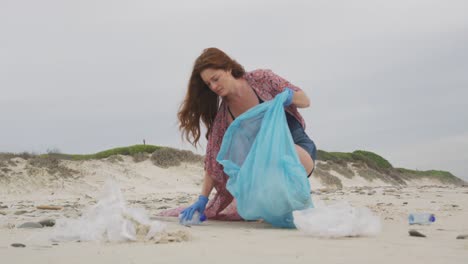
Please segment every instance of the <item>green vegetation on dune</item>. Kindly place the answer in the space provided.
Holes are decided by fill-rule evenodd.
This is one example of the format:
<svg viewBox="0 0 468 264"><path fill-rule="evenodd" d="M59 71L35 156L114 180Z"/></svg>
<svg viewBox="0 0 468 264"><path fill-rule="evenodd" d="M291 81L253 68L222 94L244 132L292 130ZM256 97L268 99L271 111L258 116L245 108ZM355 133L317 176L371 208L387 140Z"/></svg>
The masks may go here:
<svg viewBox="0 0 468 264"><path fill-rule="evenodd" d="M73 155L75 159L102 159L115 155L133 155L139 153L148 153L150 154L157 150L161 148L160 146L148 145L132 145L134 146L125 147L121 147L107 150L91 155Z"/></svg>
<svg viewBox="0 0 468 264"><path fill-rule="evenodd" d="M429 170L425 171L413 170L402 168L396 168L396 170L405 176L413 178L428 178L437 179L442 182L445 183L453 183L464 184L464 181L447 171L435 170Z"/></svg>
<svg viewBox="0 0 468 264"><path fill-rule="evenodd" d="M378 167L385 169L389 169L394 167L387 160L380 156L372 152L367 151L357 150L352 153L355 158L361 159L361 160L375 163Z"/></svg>
<svg viewBox="0 0 468 264"><path fill-rule="evenodd" d="M116 155L132 156L135 162L140 162L149 158L157 166L166 168L173 166L177 166L184 162L194 163L195 162L203 162L203 157L187 150L180 150L168 147L149 145L134 145L132 146L115 148L92 154L79 155L75 154L74 155L57 153L50 153L41 155L41 157L52 157L57 159L80 160L103 159L115 156Z"/></svg>
<svg viewBox="0 0 468 264"><path fill-rule="evenodd" d="M394 168L387 160L380 156L372 152L360 150L357 150L351 153L341 152L327 152L322 150L318 150L318 160L327 161L333 161L337 162L341 161L352 162L356 162L360 161L366 163L370 167L379 170L384 170Z"/></svg>
<svg viewBox="0 0 468 264"><path fill-rule="evenodd" d="M139 153L146 153L150 154L159 149L164 147L150 145L134 145L132 146L115 148L103 151L93 154L72 154L52 153L44 154L40 156L52 156L58 158L70 160L81 160L102 159L107 158L114 155L126 155L130 156Z"/></svg>

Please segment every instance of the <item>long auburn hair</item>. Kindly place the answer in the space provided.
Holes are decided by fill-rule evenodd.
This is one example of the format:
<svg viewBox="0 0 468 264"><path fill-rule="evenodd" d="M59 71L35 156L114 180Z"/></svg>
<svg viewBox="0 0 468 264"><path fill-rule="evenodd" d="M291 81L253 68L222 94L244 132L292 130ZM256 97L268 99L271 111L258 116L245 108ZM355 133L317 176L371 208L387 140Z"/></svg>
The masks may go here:
<svg viewBox="0 0 468 264"><path fill-rule="evenodd" d="M206 138L208 139L220 104L220 99L217 94L210 90L201 77L201 72L206 69L221 69L227 71L231 70L231 74L235 79L242 77L245 73L244 67L232 59L225 53L219 49L213 47L204 49L202 53L195 61L189 82L187 92L184 100L180 106L177 116L180 123L178 128L182 133L182 137L196 147L199 140L201 132L200 125L200 119L207 128Z"/></svg>

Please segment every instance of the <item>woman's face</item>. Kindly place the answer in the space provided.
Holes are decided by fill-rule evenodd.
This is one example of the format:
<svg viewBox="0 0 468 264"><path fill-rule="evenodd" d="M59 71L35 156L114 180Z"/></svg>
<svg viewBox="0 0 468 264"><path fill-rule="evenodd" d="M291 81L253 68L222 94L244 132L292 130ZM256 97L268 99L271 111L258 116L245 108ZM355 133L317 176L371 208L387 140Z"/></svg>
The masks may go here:
<svg viewBox="0 0 468 264"><path fill-rule="evenodd" d="M228 95L233 90L235 78L232 75L230 71L225 71L221 69L211 69L209 68L202 71L200 75L202 79L212 91L218 95L223 97Z"/></svg>

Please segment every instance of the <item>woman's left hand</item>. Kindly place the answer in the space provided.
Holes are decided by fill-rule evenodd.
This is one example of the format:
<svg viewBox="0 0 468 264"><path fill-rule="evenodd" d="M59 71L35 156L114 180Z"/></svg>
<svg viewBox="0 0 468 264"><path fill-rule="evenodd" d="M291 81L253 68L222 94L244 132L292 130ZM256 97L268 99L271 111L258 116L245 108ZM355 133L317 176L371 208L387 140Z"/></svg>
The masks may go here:
<svg viewBox="0 0 468 264"><path fill-rule="evenodd" d="M291 105L292 104L299 108L305 108L310 106L310 101L309 99L303 90L295 91L294 91L290 88L286 87L284 91L288 91L288 97L286 101L284 102L284 106L287 107Z"/></svg>
<svg viewBox="0 0 468 264"><path fill-rule="evenodd" d="M293 101L294 91L291 89L287 87L283 90L288 92L288 96L286 100L283 102L283 106L286 107L290 106L291 105Z"/></svg>

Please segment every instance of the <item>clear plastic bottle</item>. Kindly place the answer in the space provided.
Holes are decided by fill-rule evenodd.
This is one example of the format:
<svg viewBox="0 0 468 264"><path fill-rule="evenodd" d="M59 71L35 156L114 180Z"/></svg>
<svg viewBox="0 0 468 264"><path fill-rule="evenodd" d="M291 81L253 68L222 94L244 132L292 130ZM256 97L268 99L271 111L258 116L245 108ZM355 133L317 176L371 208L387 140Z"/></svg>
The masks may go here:
<svg viewBox="0 0 468 264"><path fill-rule="evenodd" d="M427 225L432 223L435 222L436 219L434 214L430 213L411 213L413 214L409 214L408 219L410 225L416 224L423 225Z"/></svg>
<svg viewBox="0 0 468 264"><path fill-rule="evenodd" d="M181 213L179 216L179 223L186 226L194 225L198 225L202 223L202 222L206 220L206 217L204 213L200 218L200 213L197 211L195 211L193 215L191 220L184 220L183 221Z"/></svg>

